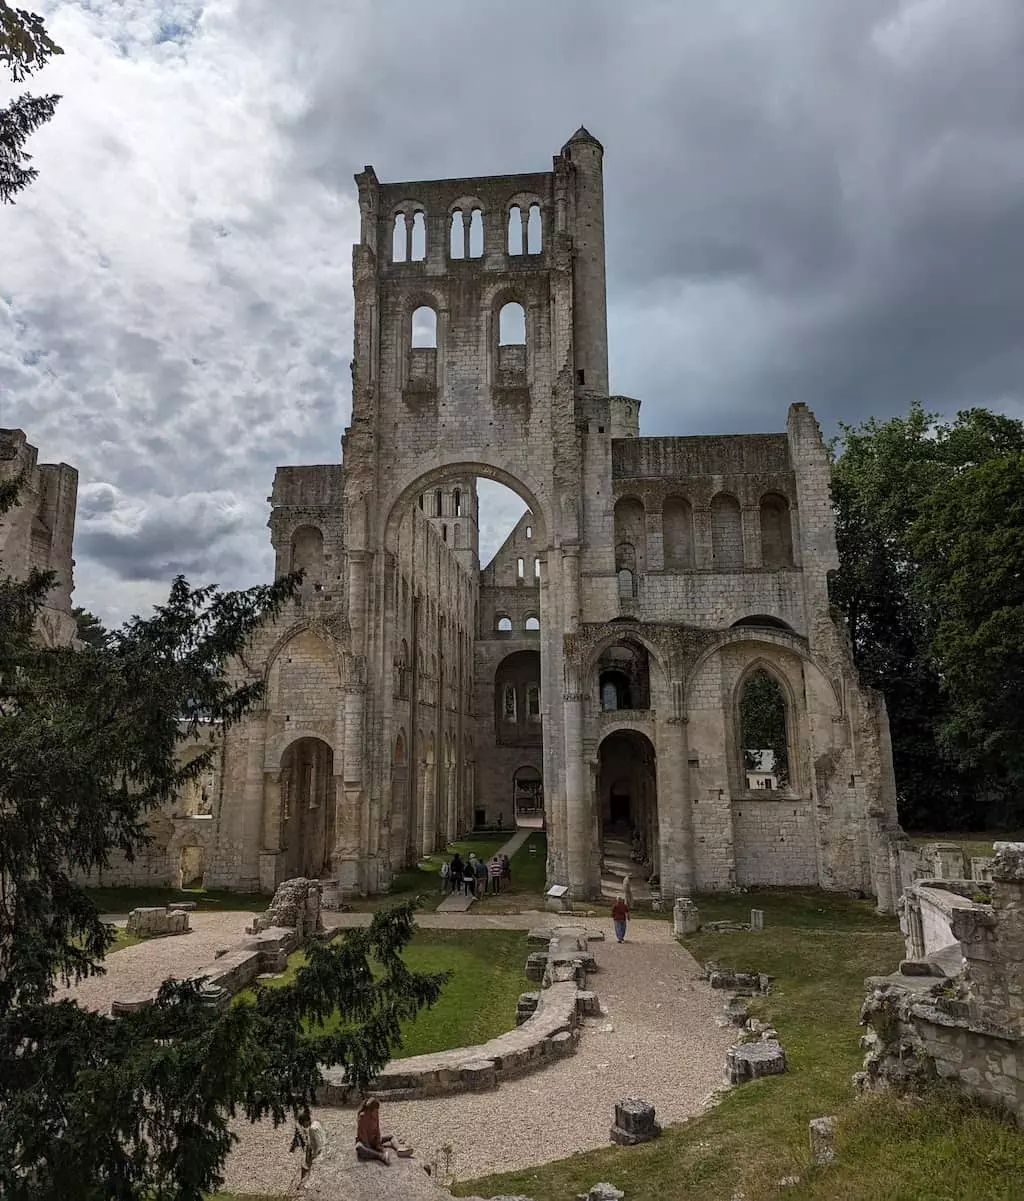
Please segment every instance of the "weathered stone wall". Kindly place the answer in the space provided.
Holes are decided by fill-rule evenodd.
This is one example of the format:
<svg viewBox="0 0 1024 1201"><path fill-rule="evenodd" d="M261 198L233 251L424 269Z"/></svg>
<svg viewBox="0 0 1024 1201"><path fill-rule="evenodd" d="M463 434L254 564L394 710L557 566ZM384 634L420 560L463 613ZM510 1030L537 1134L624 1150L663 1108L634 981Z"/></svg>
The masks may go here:
<svg viewBox="0 0 1024 1201"><path fill-rule="evenodd" d="M48 645L67 645L75 638L75 622L71 615L74 565L72 555L78 481L77 471L66 464L39 463L37 448L28 443L25 433L19 429L0 429L0 480L10 480L24 472L25 478L16 506L0 517L0 572L16 579L24 579L32 569L55 572L56 580L45 601L38 619L39 637Z"/></svg>

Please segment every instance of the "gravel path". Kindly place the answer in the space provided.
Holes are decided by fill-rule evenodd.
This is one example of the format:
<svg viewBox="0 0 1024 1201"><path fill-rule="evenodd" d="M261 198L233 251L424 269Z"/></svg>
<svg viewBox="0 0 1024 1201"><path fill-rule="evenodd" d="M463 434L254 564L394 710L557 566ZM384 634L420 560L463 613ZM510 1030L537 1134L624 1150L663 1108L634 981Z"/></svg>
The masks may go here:
<svg viewBox="0 0 1024 1201"><path fill-rule="evenodd" d="M590 918L587 927L606 931L606 942L592 944L600 968L591 981L608 1013L605 1017L587 1021L577 1054L487 1093L385 1103L384 1125L415 1147L418 1159L429 1163L438 1148L450 1143L457 1149L453 1169L461 1180L563 1158L581 1150L608 1145L615 1101L633 1094L651 1100L662 1123L682 1121L699 1110L702 1100L722 1082L725 1050L734 1039L713 1023L720 1006L701 979L697 963L673 940L670 922L654 920L632 922L626 944L615 944L610 919ZM227 1162L227 1188L245 1193L285 1192L297 1173L294 1158L288 1154L292 1128L237 1123L240 1142ZM428 928L523 928L553 922L553 914L500 915L420 915L417 921ZM321 1109L316 1112L327 1133L333 1154L347 1155L353 1142L355 1117L353 1110ZM365 915L337 915L339 924L356 925Z"/></svg>
<svg viewBox="0 0 1024 1201"><path fill-rule="evenodd" d="M661 920L632 921L626 944L616 944L608 917L565 918L605 932L606 942L591 943L600 969L591 980L608 1015L587 1021L577 1054L490 1092L385 1104L385 1125L416 1148L418 1161L429 1162L446 1143L457 1148L453 1168L460 1179L547 1162L589 1148L607 1146L615 1101L633 1094L651 1100L662 1123L681 1121L699 1110L702 1100L722 1082L725 1050L733 1040L729 1031L718 1028L713 1020L721 1006L701 979L697 963L673 940L671 923ZM72 991L85 1006L107 1012L114 996L138 992L168 976L182 976L210 961L217 951L241 939L253 915L243 912L193 914L190 935L150 940L122 950L109 959L107 974L84 982ZM227 1186L239 1192L284 1193L294 1180L298 1164L288 1153L292 1132L289 1124L276 1130L268 1123L252 1126L243 1121L235 1125L241 1140L226 1164ZM557 915L530 911L515 915L422 913L416 919L423 928L468 929L525 929L556 924ZM354 1110L320 1109L317 1114L328 1134L333 1154L348 1155L354 1135ZM327 924L348 927L368 923L369 914L326 914Z"/></svg>
<svg viewBox="0 0 1024 1201"><path fill-rule="evenodd" d="M245 927L252 922L253 913L239 911L223 913L192 913L190 934L150 939L118 951L106 960L106 975L89 978L72 989L61 990L61 995L74 995L83 1006L97 1011L109 1013L111 1002L118 996L141 993L167 978L181 978L212 961L217 951L241 940L245 935Z"/></svg>

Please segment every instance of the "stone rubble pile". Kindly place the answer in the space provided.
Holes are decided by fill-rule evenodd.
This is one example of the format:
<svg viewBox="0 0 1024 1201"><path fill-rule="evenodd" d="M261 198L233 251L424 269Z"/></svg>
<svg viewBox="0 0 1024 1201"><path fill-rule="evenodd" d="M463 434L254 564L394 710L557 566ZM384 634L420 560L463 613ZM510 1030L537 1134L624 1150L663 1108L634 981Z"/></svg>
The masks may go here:
<svg viewBox="0 0 1024 1201"><path fill-rule="evenodd" d="M189 912L181 908L142 907L134 909L129 913L126 926L126 933L143 939L183 934L191 932Z"/></svg>

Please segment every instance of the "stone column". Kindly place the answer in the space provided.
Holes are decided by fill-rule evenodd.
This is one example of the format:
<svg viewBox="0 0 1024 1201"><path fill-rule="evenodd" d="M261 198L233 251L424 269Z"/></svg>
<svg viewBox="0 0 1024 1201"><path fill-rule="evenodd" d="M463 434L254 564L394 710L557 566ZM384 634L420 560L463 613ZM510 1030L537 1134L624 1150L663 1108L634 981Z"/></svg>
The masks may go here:
<svg viewBox="0 0 1024 1201"><path fill-rule="evenodd" d="M564 695L566 808L566 826L565 833L570 895L574 901L589 896L591 866L591 843L592 830L588 812L587 772L583 754L583 711L584 697L582 691L566 691Z"/></svg>
<svg viewBox="0 0 1024 1201"><path fill-rule="evenodd" d="M762 565L762 556L760 518L760 509L756 506L743 506L741 514L744 561L744 566L748 569L760 569Z"/></svg>
<svg viewBox="0 0 1024 1201"><path fill-rule="evenodd" d="M365 729L365 662L361 656L351 655L346 657L346 678L344 700L344 746L340 803L335 826L335 845L332 863L334 873L344 891L356 891L363 887L360 863L363 852L363 836Z"/></svg>
<svg viewBox="0 0 1024 1201"><path fill-rule="evenodd" d="M573 632L578 629L580 618L580 590L579 545L562 545L562 569L563 593L565 608L565 622L568 629Z"/></svg>
<svg viewBox="0 0 1024 1201"><path fill-rule="evenodd" d="M696 569L710 569L713 565L713 544L710 507L706 505L694 505L692 510L693 522L693 533L694 565Z"/></svg>
<svg viewBox="0 0 1024 1201"><path fill-rule="evenodd" d="M687 763L687 725L685 716L680 714L671 717L663 723L659 722L658 739L658 798L662 896L666 904L678 897L692 895L694 884L692 801ZM682 693L681 681L673 681L673 691Z"/></svg>

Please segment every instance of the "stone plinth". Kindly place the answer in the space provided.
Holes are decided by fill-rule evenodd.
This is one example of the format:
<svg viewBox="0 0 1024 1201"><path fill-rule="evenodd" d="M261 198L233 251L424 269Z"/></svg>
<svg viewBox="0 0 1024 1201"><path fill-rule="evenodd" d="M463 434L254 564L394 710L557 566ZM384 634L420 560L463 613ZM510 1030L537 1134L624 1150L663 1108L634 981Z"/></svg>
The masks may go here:
<svg viewBox="0 0 1024 1201"><path fill-rule="evenodd" d="M676 936L684 936L694 934L700 930L701 924L698 908L690 898L683 897L676 900L673 909L673 916L674 932Z"/></svg>
<svg viewBox="0 0 1024 1201"><path fill-rule="evenodd" d="M809 1122L809 1133L811 1157L812 1164L825 1165L833 1163L836 1157L835 1134L836 1120L834 1116L826 1116L813 1119Z"/></svg>
<svg viewBox="0 0 1024 1201"><path fill-rule="evenodd" d="M778 1041L762 1041L733 1046L727 1051L726 1068L727 1081L731 1085L741 1084L749 1080L771 1075L783 1074L786 1069L785 1053Z"/></svg>
<svg viewBox="0 0 1024 1201"><path fill-rule="evenodd" d="M623 1201L626 1194L608 1182L599 1182L591 1187L586 1194L578 1194L577 1201Z"/></svg>
<svg viewBox="0 0 1024 1201"><path fill-rule="evenodd" d="M182 934L190 932L190 920L188 911L146 907L132 910L127 919L126 932L140 938L150 938Z"/></svg>
<svg viewBox="0 0 1024 1201"><path fill-rule="evenodd" d="M655 1120L655 1111L653 1105L643 1099L629 1098L616 1104L615 1109L615 1120L610 1132L611 1141L620 1145L635 1145L652 1140L660 1135L661 1127Z"/></svg>

